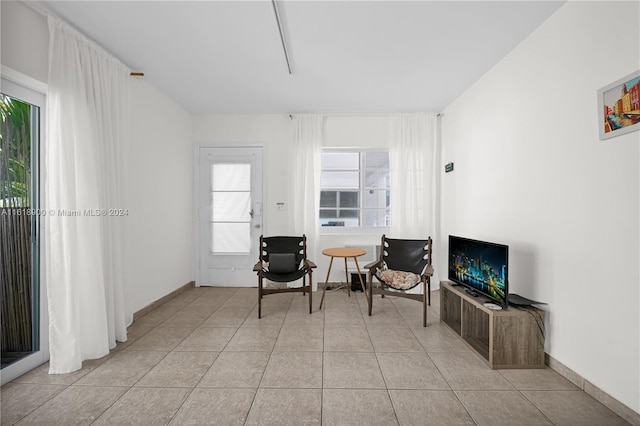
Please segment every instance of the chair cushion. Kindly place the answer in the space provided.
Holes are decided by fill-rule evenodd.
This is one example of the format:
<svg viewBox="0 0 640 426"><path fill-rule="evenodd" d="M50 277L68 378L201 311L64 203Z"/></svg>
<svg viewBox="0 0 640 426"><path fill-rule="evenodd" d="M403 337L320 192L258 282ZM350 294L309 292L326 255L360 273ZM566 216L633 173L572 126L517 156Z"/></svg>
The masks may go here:
<svg viewBox="0 0 640 426"><path fill-rule="evenodd" d="M268 268L269 272L277 274L287 274L296 271L298 268L296 264L295 253L270 253L269 256Z"/></svg>
<svg viewBox="0 0 640 426"><path fill-rule="evenodd" d="M402 290L407 290L412 288L416 286L421 280L420 275L410 272L402 271L398 271L390 269L379 270L377 276L387 285L395 289Z"/></svg>

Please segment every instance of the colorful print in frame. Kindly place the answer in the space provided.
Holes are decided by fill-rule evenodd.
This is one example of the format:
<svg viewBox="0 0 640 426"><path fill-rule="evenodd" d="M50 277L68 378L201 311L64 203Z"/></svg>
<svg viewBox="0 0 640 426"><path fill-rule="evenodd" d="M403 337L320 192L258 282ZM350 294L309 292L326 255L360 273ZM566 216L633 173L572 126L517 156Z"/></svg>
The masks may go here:
<svg viewBox="0 0 640 426"><path fill-rule="evenodd" d="M617 136L638 130L640 130L640 70L639 70L604 87L598 91L599 120L600 140L608 139Z"/></svg>

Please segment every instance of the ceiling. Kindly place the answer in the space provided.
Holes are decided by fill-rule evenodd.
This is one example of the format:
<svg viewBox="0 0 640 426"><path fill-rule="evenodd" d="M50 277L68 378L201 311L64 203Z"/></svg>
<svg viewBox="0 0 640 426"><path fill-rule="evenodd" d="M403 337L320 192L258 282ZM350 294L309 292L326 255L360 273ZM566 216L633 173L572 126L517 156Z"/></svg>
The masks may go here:
<svg viewBox="0 0 640 426"><path fill-rule="evenodd" d="M277 5L292 70L289 75L272 1L74 1L47 0L38 2L46 9L62 18L112 53L134 71L144 72L144 79L194 114L249 114L330 112L335 113L437 112L443 109L504 57L562 5L564 1L332 1L277 0Z"/></svg>

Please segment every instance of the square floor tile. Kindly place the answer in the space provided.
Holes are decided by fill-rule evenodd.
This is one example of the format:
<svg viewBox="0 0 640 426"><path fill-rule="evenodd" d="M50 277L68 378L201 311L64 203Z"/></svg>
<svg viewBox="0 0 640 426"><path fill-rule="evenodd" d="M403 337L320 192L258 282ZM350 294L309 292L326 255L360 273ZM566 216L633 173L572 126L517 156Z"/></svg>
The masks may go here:
<svg viewBox="0 0 640 426"><path fill-rule="evenodd" d="M515 424L524 426L553 425L547 417L518 391L458 391L455 393L478 425L495 426L511 426ZM496 412L496 402L501 408L500 412Z"/></svg>
<svg viewBox="0 0 640 426"><path fill-rule="evenodd" d="M164 321L161 325L167 327L188 327L195 328L202 324L206 319L212 315L215 309L214 307L192 307L190 305L178 311Z"/></svg>
<svg viewBox="0 0 640 426"><path fill-rule="evenodd" d="M180 310L182 308L179 306L163 305L151 311L135 321L135 325L138 326L154 327L160 324Z"/></svg>
<svg viewBox="0 0 640 426"><path fill-rule="evenodd" d="M176 347L176 351L209 351L218 352L223 350L236 332L236 328L220 327L212 328L204 327L202 328L197 328Z"/></svg>
<svg viewBox="0 0 640 426"><path fill-rule="evenodd" d="M624 425L629 425L626 421L584 392L580 391L522 391L522 394L544 413L551 421L558 425L577 426L600 426L605 425L609 426Z"/></svg>
<svg viewBox="0 0 640 426"><path fill-rule="evenodd" d="M382 426L397 425L398 423L388 392L386 390L364 389L325 389L323 390L322 425L378 425Z"/></svg>
<svg viewBox="0 0 640 426"><path fill-rule="evenodd" d="M273 352L266 368L260 387L277 388L322 388L322 352L286 352Z"/></svg>
<svg viewBox="0 0 640 426"><path fill-rule="evenodd" d="M191 391L189 388L141 388L133 387L114 404L93 424L97 426L100 425L165 425L171 420Z"/></svg>
<svg viewBox="0 0 640 426"><path fill-rule="evenodd" d="M69 386L46 403L21 421L22 424L74 425L90 425L116 401L127 391L127 387L112 387L102 386L98 387L88 386Z"/></svg>
<svg viewBox="0 0 640 426"><path fill-rule="evenodd" d="M473 353L429 353L430 357L453 390L515 390L513 386L496 370L491 369Z"/></svg>
<svg viewBox="0 0 640 426"><path fill-rule="evenodd" d="M171 352L146 374L141 380L136 383L136 386L155 387L191 387L195 386L213 363L219 352Z"/></svg>
<svg viewBox="0 0 640 426"><path fill-rule="evenodd" d="M411 329L407 327L386 327L374 326L369 328L369 333L375 352L424 352L424 349L414 335Z"/></svg>
<svg viewBox="0 0 640 426"><path fill-rule="evenodd" d="M568 380L556 372L549 368L543 369L499 370L501 374L519 390L579 390L576 386Z"/></svg>
<svg viewBox="0 0 640 426"><path fill-rule="evenodd" d="M13 424L27 415L56 395L64 390L67 387L62 385L38 384L25 384L13 382L3 386L0 390L0 398L1 410L0 419L3 424Z"/></svg>
<svg viewBox="0 0 640 426"><path fill-rule="evenodd" d="M323 342L324 330L322 327L312 326L302 326L290 325L281 327L279 335L274 348L275 351L309 351L322 352L323 348Z"/></svg>
<svg viewBox="0 0 640 426"><path fill-rule="evenodd" d="M366 352L324 352L323 380L323 388L370 388L385 389L385 383L378 362L374 353Z"/></svg>
<svg viewBox="0 0 640 426"><path fill-rule="evenodd" d="M338 328L358 326L364 326L365 324L362 312L360 310L356 305L344 308L339 305L336 307L322 307L325 311L325 328Z"/></svg>
<svg viewBox="0 0 640 426"><path fill-rule="evenodd" d="M217 310L202 323L200 327L240 327L247 317L251 310L243 307L231 307L229 308L221 308Z"/></svg>
<svg viewBox="0 0 640 426"><path fill-rule="evenodd" d="M314 294L313 301L312 314L309 313L308 297L294 297L292 302L286 314L283 324L283 326L315 326L324 327L324 318L325 310L318 310L319 298Z"/></svg>
<svg viewBox="0 0 640 426"><path fill-rule="evenodd" d="M270 357L270 353L266 352L223 352L218 357L211 367L198 384L199 387L234 388L257 388L259 385Z"/></svg>
<svg viewBox="0 0 640 426"><path fill-rule="evenodd" d="M245 422L255 395L256 390L244 389L228 389L196 388L192 392L169 424L172 425L194 425L198 424L203 425L209 424L232 425L243 425Z"/></svg>
<svg viewBox="0 0 640 426"><path fill-rule="evenodd" d="M373 296L372 315L368 317L368 309L367 304L361 305L361 307L367 327L408 327L408 325L390 301L383 299L382 300L378 294Z"/></svg>
<svg viewBox="0 0 640 426"><path fill-rule="evenodd" d="M331 352L373 352L373 346L367 330L362 324L361 326L329 327L325 328L324 335L324 351Z"/></svg>
<svg viewBox="0 0 640 426"><path fill-rule="evenodd" d="M270 298L280 296L276 294L263 297L261 318L258 318L258 306L255 306L246 318L241 327L281 327L288 312L288 306L283 306L282 304L269 302Z"/></svg>
<svg viewBox="0 0 640 426"><path fill-rule="evenodd" d="M390 390L389 392L396 414L401 425L410 425L421 426L426 424L437 426L464 425L475 425L475 423L452 391L420 390Z"/></svg>
<svg viewBox="0 0 640 426"><path fill-rule="evenodd" d="M183 327L172 327L158 326L149 331L127 347L127 351L137 350L144 351L171 351L194 330L193 328Z"/></svg>
<svg viewBox="0 0 640 426"><path fill-rule="evenodd" d="M259 389L257 393L245 425L289 425L293 426L304 425L321 425L322 399L322 389Z"/></svg>
<svg viewBox="0 0 640 426"><path fill-rule="evenodd" d="M239 351L243 352L252 351L272 351L280 331L280 327L240 327L237 331L225 349L225 351Z"/></svg>
<svg viewBox="0 0 640 426"><path fill-rule="evenodd" d="M119 352L109 360L97 367L75 383L76 385L106 386L132 386L166 356L167 352L135 351L126 351Z"/></svg>
<svg viewBox="0 0 640 426"><path fill-rule="evenodd" d="M96 367L83 367L88 362L84 361L82 369L70 373L62 374L49 374L49 364L48 362L15 379L12 383L50 384L68 385L72 384L81 378ZM112 353L108 357L113 355Z"/></svg>
<svg viewBox="0 0 640 426"><path fill-rule="evenodd" d="M468 348L461 338L446 326L438 322L435 324L429 324L428 327L416 328L411 328L414 334L423 347L428 353L435 352L471 352L471 349Z"/></svg>
<svg viewBox="0 0 640 426"><path fill-rule="evenodd" d="M426 353L378 353L376 354L387 388L390 389L429 389L450 390L449 386L444 378Z"/></svg>

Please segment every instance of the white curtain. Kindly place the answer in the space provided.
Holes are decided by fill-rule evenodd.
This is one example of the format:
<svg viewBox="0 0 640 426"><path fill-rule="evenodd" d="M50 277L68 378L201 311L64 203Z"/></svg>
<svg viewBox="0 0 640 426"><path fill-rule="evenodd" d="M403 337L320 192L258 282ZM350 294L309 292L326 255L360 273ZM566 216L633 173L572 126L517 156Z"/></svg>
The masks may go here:
<svg viewBox="0 0 640 426"><path fill-rule="evenodd" d="M129 104L129 70L101 48L62 22L48 16L50 38L47 107L46 181L45 186L47 207L46 262L46 276L49 306L50 374L67 373L81 368L83 360L103 357L119 341L126 341L126 325L131 319L131 312L126 312L123 295L123 269L122 242L127 212L113 209L125 209L122 190Z"/></svg>
<svg viewBox="0 0 640 426"><path fill-rule="evenodd" d="M291 162L292 166L292 186L291 201L293 221L293 231L295 235L305 234L307 238L308 257L317 262L319 242L319 210L320 188L323 119L321 115L300 115L293 117L294 131L294 137ZM314 286L318 285L316 280Z"/></svg>
<svg viewBox="0 0 640 426"><path fill-rule="evenodd" d="M391 121L392 125L390 147L390 180L391 198L390 202L391 218L391 227L389 237L394 238L421 239L430 236L434 239L433 253L439 252L436 248L438 244L437 215L436 148L436 114L403 114L392 116ZM431 282L438 282L435 275Z"/></svg>

